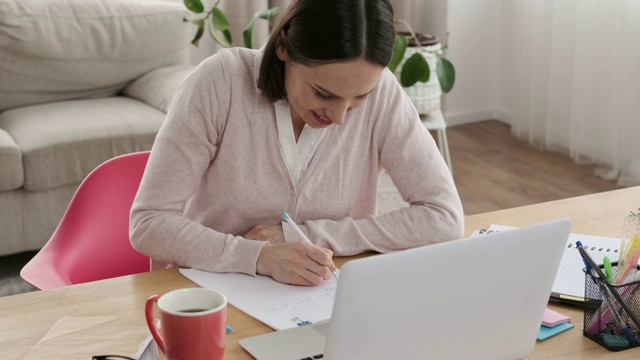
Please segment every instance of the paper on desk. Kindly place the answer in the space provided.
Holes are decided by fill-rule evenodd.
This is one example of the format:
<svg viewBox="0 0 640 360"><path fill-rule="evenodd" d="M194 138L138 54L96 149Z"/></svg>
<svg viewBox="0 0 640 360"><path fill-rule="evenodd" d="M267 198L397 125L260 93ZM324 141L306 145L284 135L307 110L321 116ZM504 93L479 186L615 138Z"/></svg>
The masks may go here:
<svg viewBox="0 0 640 360"><path fill-rule="evenodd" d="M575 327L572 323L563 323L553 327L549 327L541 326L539 332L537 336L537 341L543 341L547 339L563 332L571 329Z"/></svg>
<svg viewBox="0 0 640 360"><path fill-rule="evenodd" d="M140 360L160 360L160 353L157 344L150 334L141 345L139 350L134 358ZM158 322L158 328L159 326L159 320Z"/></svg>
<svg viewBox="0 0 640 360"><path fill-rule="evenodd" d="M269 277L259 275L255 277L237 273L214 273L193 269L180 268L180 273L202 287L208 288L225 294L229 302L246 313L276 330L281 330L295 327L304 320L313 323L330 319L337 285L337 280L333 277L317 287L298 286L282 284ZM336 270L337 275L340 270Z"/></svg>
<svg viewBox="0 0 640 360"><path fill-rule="evenodd" d="M571 322L571 317L567 316L555 311L547 308L543 316L542 322L542 326L549 327L553 327L566 322Z"/></svg>
<svg viewBox="0 0 640 360"><path fill-rule="evenodd" d="M136 324L130 317L122 316L93 316L71 317L67 316L58 320L47 333L26 355L25 360L64 359L90 359L96 355L118 354L133 357L139 354L138 347L148 334L147 325ZM138 344L134 339L139 339Z"/></svg>

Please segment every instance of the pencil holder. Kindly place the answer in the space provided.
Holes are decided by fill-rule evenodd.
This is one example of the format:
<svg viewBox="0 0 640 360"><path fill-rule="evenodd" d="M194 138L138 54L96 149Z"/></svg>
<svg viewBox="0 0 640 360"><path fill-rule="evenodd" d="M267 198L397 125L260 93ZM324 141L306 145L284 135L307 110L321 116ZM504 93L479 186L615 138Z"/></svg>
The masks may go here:
<svg viewBox="0 0 640 360"><path fill-rule="evenodd" d="M599 278L596 274L585 272L585 298L583 335L611 351L620 351L640 346L640 268L634 267L628 277L629 281L618 285L613 285L606 279ZM617 263L612 263L613 279L617 273Z"/></svg>

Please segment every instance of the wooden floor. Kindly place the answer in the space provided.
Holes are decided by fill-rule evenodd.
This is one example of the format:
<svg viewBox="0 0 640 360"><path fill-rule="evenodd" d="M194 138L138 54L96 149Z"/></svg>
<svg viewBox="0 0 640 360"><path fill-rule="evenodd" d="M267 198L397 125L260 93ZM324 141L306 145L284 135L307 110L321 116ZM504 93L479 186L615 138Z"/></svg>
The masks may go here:
<svg viewBox="0 0 640 360"><path fill-rule="evenodd" d="M474 214L599 192L620 188L614 182L604 180L595 175L591 166L578 165L564 155L537 150L524 141L517 140L511 135L509 126L499 121L491 120L481 122L451 127L447 129L448 140L451 154L454 177L466 214Z"/></svg>

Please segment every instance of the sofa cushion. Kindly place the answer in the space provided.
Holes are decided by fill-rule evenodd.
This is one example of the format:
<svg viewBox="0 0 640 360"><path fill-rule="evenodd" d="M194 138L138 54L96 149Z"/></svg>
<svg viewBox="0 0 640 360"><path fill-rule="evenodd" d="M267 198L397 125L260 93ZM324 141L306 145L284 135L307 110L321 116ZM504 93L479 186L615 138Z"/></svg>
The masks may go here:
<svg viewBox="0 0 640 360"><path fill-rule="evenodd" d="M123 90L122 94L142 101L166 113L175 92L180 84L195 67L192 65L182 65L155 69L148 73L137 79Z"/></svg>
<svg viewBox="0 0 640 360"><path fill-rule="evenodd" d="M32 106L8 110L0 113L0 128L6 130L15 141L22 151L24 171L24 189L32 191L38 191L81 182L90 171L109 158L125 153L151 149L155 137L165 117L164 113L142 102L127 97L117 96L98 99L74 100Z"/></svg>
<svg viewBox="0 0 640 360"><path fill-rule="evenodd" d="M11 136L4 130L0 129L0 192L14 190L19 188L22 186L24 178L24 172L22 164L22 155L20 149Z"/></svg>
<svg viewBox="0 0 640 360"><path fill-rule="evenodd" d="M188 13L182 2L127 0L0 0L0 111L21 106L69 99L102 97L116 94L136 78L156 68L187 63L191 46L190 39L194 28L181 20Z"/></svg>

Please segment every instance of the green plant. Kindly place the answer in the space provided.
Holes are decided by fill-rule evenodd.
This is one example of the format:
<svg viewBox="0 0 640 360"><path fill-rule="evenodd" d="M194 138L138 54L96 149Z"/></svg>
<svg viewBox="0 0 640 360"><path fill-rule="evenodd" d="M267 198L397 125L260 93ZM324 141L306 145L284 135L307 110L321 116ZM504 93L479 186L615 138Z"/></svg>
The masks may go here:
<svg viewBox="0 0 640 360"><path fill-rule="evenodd" d="M184 4L188 10L196 14L204 14L204 17L193 19L184 18L183 21L190 22L196 26L197 31L191 43L197 46L204 33L205 29L209 32L210 36L219 44L224 47L229 47L233 46L233 41L231 32L229 31L230 23L226 15L218 6L220 0L216 1L212 8L205 12L204 6L201 0L183 0ZM256 40L256 23L258 19L263 19L269 21L280 13L281 8L278 6L272 8L257 12L249 22L243 33L244 46L248 48L254 48Z"/></svg>
<svg viewBox="0 0 640 360"><path fill-rule="evenodd" d="M413 86L419 81L425 83L429 80L431 74L431 70L428 63L423 54L419 51L410 56L406 61L402 62L405 53L408 46L415 46L425 51L421 44L422 39L413 30L405 21L397 20L396 22L405 25L409 30L409 35L398 33L395 38L392 58L388 67L394 73L398 66L402 65L400 72L400 82L402 86L407 87ZM448 47L446 41L442 48L442 50L431 52L437 59L436 71L443 93L448 93L453 87L455 80L455 69L452 63L442 56L442 51Z"/></svg>

